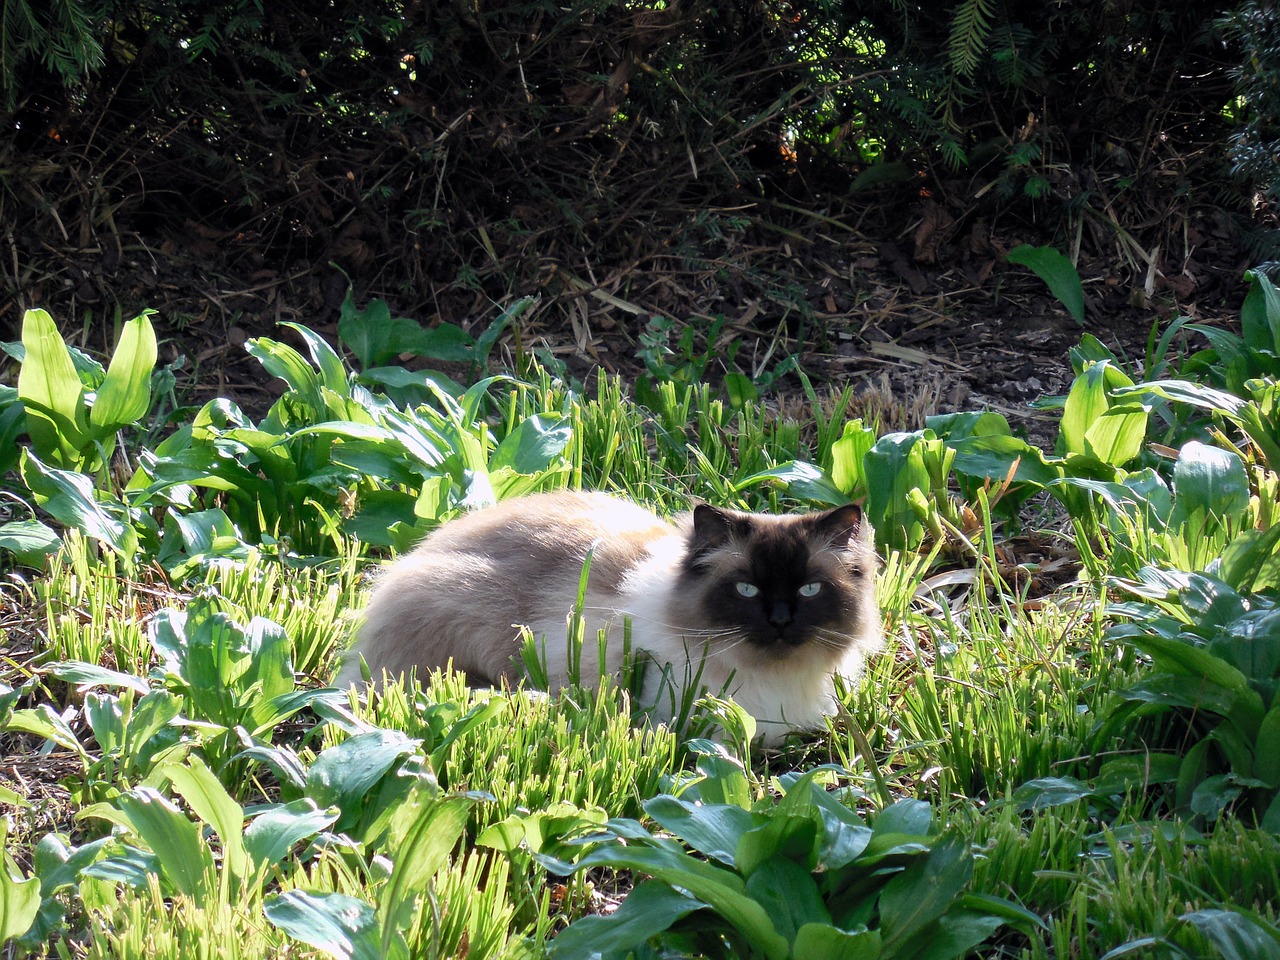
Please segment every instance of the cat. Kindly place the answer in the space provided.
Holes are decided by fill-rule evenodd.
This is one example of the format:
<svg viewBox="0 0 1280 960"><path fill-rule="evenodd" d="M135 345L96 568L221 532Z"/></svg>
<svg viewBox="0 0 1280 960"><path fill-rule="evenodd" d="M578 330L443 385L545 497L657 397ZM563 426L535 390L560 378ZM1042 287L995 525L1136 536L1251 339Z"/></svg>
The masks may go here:
<svg viewBox="0 0 1280 960"><path fill-rule="evenodd" d="M578 596L584 562L590 557L583 609L586 631L578 674L589 683L601 668L614 673L621 665L624 634L662 670L648 664L642 694L659 720L671 720L692 680L716 695L728 693L755 718L768 743L777 743L789 730L817 728L836 708L833 674L856 679L867 655L882 646L880 619L873 592L877 561L865 521L854 504L810 514L781 516L748 513L701 504L671 523L635 503L604 494L566 491L515 498L448 521L377 578L360 630L335 680L343 688L360 679L362 657L374 678L414 671L421 676L450 662L473 681L517 683L520 626L545 639L548 679L553 690L570 682L566 622ZM598 664L597 629L608 628L605 665Z"/></svg>

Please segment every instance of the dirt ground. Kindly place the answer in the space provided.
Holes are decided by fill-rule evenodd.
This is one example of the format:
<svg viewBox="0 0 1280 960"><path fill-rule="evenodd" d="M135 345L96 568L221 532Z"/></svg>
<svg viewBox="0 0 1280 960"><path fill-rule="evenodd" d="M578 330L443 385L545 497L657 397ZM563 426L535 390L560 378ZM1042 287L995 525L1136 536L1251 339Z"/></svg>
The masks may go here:
<svg viewBox="0 0 1280 960"><path fill-rule="evenodd" d="M490 365L512 367L523 351L548 350L584 381L598 368L631 380L648 375L638 357L641 335L653 316L676 320L672 338L692 325L695 353L711 356L706 377L717 382L731 352L742 372L766 374L792 353L816 385L853 386L872 411L885 409L883 428L915 428L928 413L984 408L1001 412L1043 447L1053 445L1053 421L1027 406L1038 397L1063 393L1071 378L1068 350L1089 332L1121 356L1140 365L1152 329L1183 313L1205 323L1236 327L1248 263L1225 215L1206 208L1180 223L1181 260L1095 232L1076 259L1085 288L1086 322L1078 325L1030 270L1004 261L1004 253L1021 242L1043 243L1023 227L998 228L983 219L957 220L928 200L880 216L869 226L810 212L771 232L745 232L724 249L698 258L650 257L637 267L601 267L597 276L572 276L551 258L540 266L537 288L497 294L461 289L383 291L330 263L271 263L228 245L211 245L197 232L133 233L111 257L96 248L43 251L48 270L19 272L30 281L7 295L0 318L17 340L22 306L44 305L66 330L71 318L86 318L68 337L91 351L105 352L111 326L93 318L155 309L163 363L183 358L178 370L178 401L195 406L217 396L231 397L254 416L264 413L281 388L243 349L248 337L298 338L279 321L304 323L336 344L338 312L350 282L360 303L383 297L395 312L431 326L445 319L479 334L517 295L538 294L539 300L498 343ZM705 333L717 315L726 318L715 345L705 344ZM782 394L799 391L799 380L787 375L773 386ZM17 368L10 362L0 379L13 383ZM434 365L406 358L406 366Z"/></svg>

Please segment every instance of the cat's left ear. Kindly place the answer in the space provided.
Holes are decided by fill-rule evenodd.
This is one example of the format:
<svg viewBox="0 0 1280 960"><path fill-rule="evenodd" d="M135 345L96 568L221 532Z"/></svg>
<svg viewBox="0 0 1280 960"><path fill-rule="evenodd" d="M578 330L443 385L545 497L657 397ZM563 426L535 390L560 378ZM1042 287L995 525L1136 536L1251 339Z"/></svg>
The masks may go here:
<svg viewBox="0 0 1280 960"><path fill-rule="evenodd" d="M860 534L863 514L859 506L851 503L820 513L813 515L813 522L816 528L834 549L845 549L860 538Z"/></svg>

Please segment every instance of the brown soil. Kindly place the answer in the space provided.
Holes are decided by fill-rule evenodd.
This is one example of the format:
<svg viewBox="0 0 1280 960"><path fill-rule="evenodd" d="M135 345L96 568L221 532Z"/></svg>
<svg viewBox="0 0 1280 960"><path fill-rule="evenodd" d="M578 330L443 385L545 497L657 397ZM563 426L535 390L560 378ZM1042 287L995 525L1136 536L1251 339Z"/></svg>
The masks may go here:
<svg viewBox="0 0 1280 960"><path fill-rule="evenodd" d="M1068 349L1090 332L1128 361L1141 362L1151 329L1182 313L1212 324L1236 325L1248 261L1233 241L1225 218L1212 212L1185 224L1192 253L1178 264L1135 262L1114 242L1110 254L1083 254L1077 262L1086 290L1086 322L1078 326L1030 270L1004 262L1003 253L1028 237L1004 236L980 220L964 234L927 200L905 212L908 220L893 232L884 221L866 235L834 217L798 215L778 234L740 236L726 256L689 263L651 259L646 269L603 271L604 281L568 276L549 263L536 290L541 299L500 342L491 363L510 367L524 352L543 347L565 362L570 373L584 379L597 367L633 380L648 375L637 357L640 334L651 316L667 316L696 327L695 349L722 359L736 341L736 366L746 372L768 371L793 352L813 380L866 393L870 405L889 407L887 426L915 426L928 413L980 408L1000 411L1042 445L1052 444L1052 421L1037 417L1027 401L1062 392L1071 379ZM297 339L276 324L286 319L310 326L336 344L338 315L348 278L334 266L299 263L273 266L211 247L197 235L142 238L109 264L96 250L64 250L53 273L18 291L5 313L16 340L20 306L43 305L61 319L154 309L163 340L162 362L184 358L179 371L180 400L197 405L217 395L234 398L252 413L261 414L281 389L243 349L250 336ZM396 311L430 326L444 319L479 333L515 295L499 301L459 289L421 291L415 297L356 286L360 302L383 296ZM104 352L111 332L102 324L85 327L82 346ZM728 318L716 345L709 349L701 335L717 314ZM793 376L776 384L783 393L799 387ZM707 375L717 380L725 364L713 361Z"/></svg>

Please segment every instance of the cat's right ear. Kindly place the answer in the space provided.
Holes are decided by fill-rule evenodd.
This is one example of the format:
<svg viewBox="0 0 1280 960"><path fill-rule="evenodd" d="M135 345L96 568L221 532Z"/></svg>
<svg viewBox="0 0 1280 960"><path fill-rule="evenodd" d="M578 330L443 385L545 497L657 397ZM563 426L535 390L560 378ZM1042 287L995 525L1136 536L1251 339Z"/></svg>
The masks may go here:
<svg viewBox="0 0 1280 960"><path fill-rule="evenodd" d="M692 546L695 554L701 554L707 551L724 545L732 539L737 525L734 516L707 503L698 503L693 512L693 527Z"/></svg>

